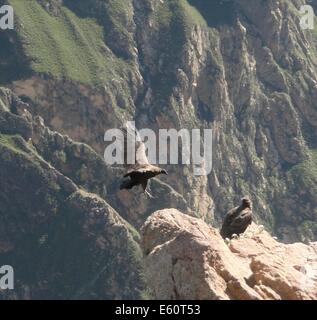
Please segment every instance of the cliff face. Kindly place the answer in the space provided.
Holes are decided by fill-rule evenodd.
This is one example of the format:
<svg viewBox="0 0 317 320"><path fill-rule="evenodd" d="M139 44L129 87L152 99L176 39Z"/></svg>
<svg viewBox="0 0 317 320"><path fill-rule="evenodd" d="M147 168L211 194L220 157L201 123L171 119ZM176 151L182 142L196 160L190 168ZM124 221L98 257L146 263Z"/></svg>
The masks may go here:
<svg viewBox="0 0 317 320"><path fill-rule="evenodd" d="M135 119L139 128L212 128L214 133L213 172L207 177L193 177L191 168L184 166L169 166L170 174L163 188L168 189L178 200L172 205L189 214L196 213L207 221L218 224L223 215L242 195L248 194L253 198L257 219L285 241L314 239L316 235L316 173L316 134L317 116L315 102L317 93L316 80L316 42L315 31L301 30L299 9L304 0L260 1L235 0L206 2L197 0L180 0L158 1L151 0L105 1L92 0L81 3L77 1L34 0L26 2L11 0L17 19L16 31L0 34L6 46L1 59L9 52L20 61L24 61L23 70L10 60L1 65L4 83L30 104L28 110L43 117L47 125L77 141L86 143L102 154L105 147L103 137L105 130L119 126L126 120ZM112 203L134 226L140 226L153 209L160 209L161 201L151 202L137 201L126 193L120 193L119 200Z"/></svg>
<svg viewBox="0 0 317 320"><path fill-rule="evenodd" d="M213 0L89 0L85 1L67 0L0 0L13 5L15 14L15 30L0 33L0 85L9 88L0 90L1 177L0 220L0 263L8 260L17 265L27 260L24 252L34 252L34 260L49 261L50 268L31 282L22 282L18 297L57 297L59 289L51 289L54 281L63 287L61 297L96 297L101 298L140 297L143 288L141 258L133 253L135 263L131 262L130 246L139 252L137 231L151 213L159 209L176 208L189 215L198 217L217 227L225 213L247 194L253 199L255 219L284 242L316 240L317 231L317 157L317 127L316 30L301 30L299 9L305 0ZM152 189L155 199L149 200L138 191L118 191L122 169L105 166L102 157L105 147L103 139L106 130L120 127L126 120L135 120L138 128L213 129L213 170L209 176L194 176L191 166L167 165L169 176L153 180ZM75 262L69 270L68 263L61 263L65 256L58 246L66 241L70 243L66 250L70 261L84 261L86 267L78 271ZM102 281L89 278L85 270L92 270ZM26 280L33 272L20 270ZM130 275L123 279L121 275L132 266ZM120 231L117 237L111 237L116 227ZM51 262L57 251L60 260ZM104 291L110 282L112 290Z"/></svg>
<svg viewBox="0 0 317 320"><path fill-rule="evenodd" d="M221 237L218 231L206 224L202 220L185 215L174 209L167 209L156 212L148 218L143 227L142 234L142 245L145 256L146 276L152 280L148 282L156 299L246 300L279 300L283 299L292 300L308 300L317 298L317 242L306 245L301 243L283 244L272 238L262 227L252 224L244 235L227 243Z"/></svg>

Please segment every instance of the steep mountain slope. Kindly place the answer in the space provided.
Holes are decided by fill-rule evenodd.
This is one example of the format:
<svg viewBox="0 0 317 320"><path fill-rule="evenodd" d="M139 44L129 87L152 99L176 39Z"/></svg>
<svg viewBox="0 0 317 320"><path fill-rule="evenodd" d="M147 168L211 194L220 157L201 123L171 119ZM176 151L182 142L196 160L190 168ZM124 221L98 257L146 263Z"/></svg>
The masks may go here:
<svg viewBox="0 0 317 320"><path fill-rule="evenodd" d="M136 299L146 298L146 287L143 277L143 265L138 232L115 211L108 203L98 196L98 181L90 178L89 185L81 186L80 175L85 174L82 168L89 162L95 168L91 170L105 171L102 159L88 146L74 142L67 137L51 131L43 125L43 120L38 117L33 119L26 109L27 105L21 101L8 90L0 88L0 262L0 266L9 264L14 268L16 281L14 291L0 289L0 298L11 299ZM67 161L63 173L54 166L54 162L62 167ZM87 193L84 189L96 192ZM77 170L77 176L73 173Z"/></svg>
<svg viewBox="0 0 317 320"><path fill-rule="evenodd" d="M151 202L135 192L116 192L116 173L111 172L107 177L114 183L104 183L98 174L92 174L91 163L87 162L79 175L68 162L58 158L50 148L43 149L48 155L47 160L76 183L106 199L118 213L138 228L152 211L166 207L175 207L188 214L197 214L208 222L218 225L225 212L244 195L250 195L254 203L254 211L258 221L264 224L284 241L317 239L317 219L316 130L317 123L316 98L317 94L316 63L316 30L301 30L299 8L305 2L301 0L230 0L226 1L174 0L157 1L153 0L91 0L78 2L74 0L9 0L15 9L17 21L15 31L0 33L1 40L5 45L0 52L0 66L1 82L27 102L26 109L33 115L40 115L51 129L91 146L97 153L102 154L105 147L103 140L105 130L120 126L124 121L135 119L138 127L158 128L212 128L214 133L213 146L213 172L207 177L193 176L191 166L168 166L169 176L162 182L157 180L152 189L157 198Z"/></svg>

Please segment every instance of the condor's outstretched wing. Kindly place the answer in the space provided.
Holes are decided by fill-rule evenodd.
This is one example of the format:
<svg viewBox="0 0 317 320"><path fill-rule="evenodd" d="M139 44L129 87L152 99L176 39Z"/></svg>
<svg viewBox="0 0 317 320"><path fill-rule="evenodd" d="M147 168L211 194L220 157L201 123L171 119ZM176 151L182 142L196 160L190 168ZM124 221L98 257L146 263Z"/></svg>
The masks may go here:
<svg viewBox="0 0 317 320"><path fill-rule="evenodd" d="M132 170L136 170L141 167L148 165L150 164L146 155L146 149L144 144L136 128L135 127L134 122L126 122L121 129L123 133L124 140L123 147L123 157L125 166L128 172Z"/></svg>

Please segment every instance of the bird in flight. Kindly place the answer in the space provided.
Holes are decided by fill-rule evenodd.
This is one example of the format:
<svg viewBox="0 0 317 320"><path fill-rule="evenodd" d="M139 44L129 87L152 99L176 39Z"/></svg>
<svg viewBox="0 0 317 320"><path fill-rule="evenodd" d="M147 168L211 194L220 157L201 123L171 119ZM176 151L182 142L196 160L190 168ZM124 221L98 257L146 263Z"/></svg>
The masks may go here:
<svg viewBox="0 0 317 320"><path fill-rule="evenodd" d="M248 227L252 222L252 207L251 200L245 196L242 200L241 205L230 210L225 217L220 233L224 239L228 238L231 239L234 234L239 235L245 232Z"/></svg>
<svg viewBox="0 0 317 320"><path fill-rule="evenodd" d="M144 144L137 130L131 123L132 122L127 122L122 129L124 136L124 157L125 163L127 163L128 152L129 153L135 152L135 164L130 165L126 164L127 168L124 178L130 178L125 180L124 180L120 186L120 189L127 189L129 190L136 186L141 185L143 192L151 198L153 197L148 190L149 188L149 180L161 174L167 175L167 171L159 167L150 164L146 154L146 149Z"/></svg>

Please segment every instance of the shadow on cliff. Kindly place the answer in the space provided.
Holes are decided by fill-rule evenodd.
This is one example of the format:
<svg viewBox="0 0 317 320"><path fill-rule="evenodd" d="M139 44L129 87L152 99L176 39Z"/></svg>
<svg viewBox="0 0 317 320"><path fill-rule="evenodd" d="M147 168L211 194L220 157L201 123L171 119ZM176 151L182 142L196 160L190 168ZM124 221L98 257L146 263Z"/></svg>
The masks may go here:
<svg viewBox="0 0 317 320"><path fill-rule="evenodd" d="M13 81L23 78L27 78L31 74L30 63L29 59L24 55L22 47L20 42L18 41L16 33L10 30L5 32L0 32L0 44L1 42L0 51L0 85L5 85Z"/></svg>
<svg viewBox="0 0 317 320"><path fill-rule="evenodd" d="M189 4L197 9L206 21L209 27L217 27L223 25L232 25L235 20L235 5L234 0L215 0L211 1L201 0L188 0Z"/></svg>

